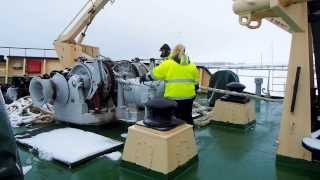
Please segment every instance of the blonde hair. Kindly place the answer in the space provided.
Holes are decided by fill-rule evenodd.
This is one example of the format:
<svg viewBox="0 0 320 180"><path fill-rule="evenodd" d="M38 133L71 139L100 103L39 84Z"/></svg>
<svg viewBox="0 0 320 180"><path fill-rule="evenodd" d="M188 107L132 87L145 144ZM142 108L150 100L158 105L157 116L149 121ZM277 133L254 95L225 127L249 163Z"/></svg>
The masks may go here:
<svg viewBox="0 0 320 180"><path fill-rule="evenodd" d="M185 46L182 44L177 44L173 50L172 52L172 56L174 56L178 55L179 59L184 55L185 55Z"/></svg>

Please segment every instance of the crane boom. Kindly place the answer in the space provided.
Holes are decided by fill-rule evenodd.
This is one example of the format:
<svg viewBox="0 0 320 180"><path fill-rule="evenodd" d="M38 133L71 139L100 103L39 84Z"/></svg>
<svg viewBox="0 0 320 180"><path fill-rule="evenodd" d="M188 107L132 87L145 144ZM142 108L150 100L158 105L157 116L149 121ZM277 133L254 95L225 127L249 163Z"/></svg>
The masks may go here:
<svg viewBox="0 0 320 180"><path fill-rule="evenodd" d="M89 0L80 11L72 20L70 23L63 31L59 36L56 41L66 42L70 42L71 43L75 42L75 38L80 35L82 31L86 30L87 28L95 17L104 7L110 0ZM82 41L78 41L79 44Z"/></svg>
<svg viewBox="0 0 320 180"><path fill-rule="evenodd" d="M54 42L55 49L59 58L62 63L62 68L66 68L70 67L75 63L75 59L81 56L90 57L97 57L99 54L99 47L90 46L82 44L86 32L89 26L92 22L95 17L105 6L108 2L112 2L115 0L89 0L84 6L68 25L62 32Z"/></svg>

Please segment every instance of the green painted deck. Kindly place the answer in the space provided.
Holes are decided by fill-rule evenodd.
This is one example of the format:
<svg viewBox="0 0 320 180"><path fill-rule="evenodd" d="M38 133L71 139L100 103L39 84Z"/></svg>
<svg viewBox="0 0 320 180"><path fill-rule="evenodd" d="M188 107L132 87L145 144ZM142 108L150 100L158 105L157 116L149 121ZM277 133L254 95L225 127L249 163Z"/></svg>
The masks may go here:
<svg viewBox="0 0 320 180"><path fill-rule="evenodd" d="M199 151L199 160L175 178L178 180L210 180L214 179L223 180L232 180L236 179L251 180L273 180L277 179L292 180L320 180L320 174L314 172L286 167L276 165L276 143L281 115L282 105L278 103L273 103L261 102L261 112L257 114L257 122L256 126L248 130L244 130L213 125L202 128L196 130L196 139ZM121 160L117 161L113 161L105 157L99 157L73 169L69 169L59 163L41 160L37 157L33 155L25 149L20 148L20 154L23 165L31 164L32 168L25 177L26 180L101 180L114 180L118 179L125 180L132 180L153 179L145 176L141 172L137 173L123 168L120 165ZM81 127L81 129L92 131L115 139L124 141L125 139L121 138L121 134L126 132L127 126L119 123L102 127ZM16 133L25 129L16 129Z"/></svg>

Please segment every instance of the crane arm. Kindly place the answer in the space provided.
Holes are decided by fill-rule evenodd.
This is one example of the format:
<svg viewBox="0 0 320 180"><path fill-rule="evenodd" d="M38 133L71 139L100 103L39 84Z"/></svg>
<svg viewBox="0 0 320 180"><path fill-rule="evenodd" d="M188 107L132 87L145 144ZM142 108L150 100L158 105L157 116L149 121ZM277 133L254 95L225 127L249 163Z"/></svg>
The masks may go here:
<svg viewBox="0 0 320 180"><path fill-rule="evenodd" d="M85 33L91 23L95 17L104 7L108 2L113 2L113 0L89 0L80 11L72 20L59 36L56 41L57 42L76 43L81 44L85 35ZM77 43L75 39L79 36L80 34L80 36Z"/></svg>

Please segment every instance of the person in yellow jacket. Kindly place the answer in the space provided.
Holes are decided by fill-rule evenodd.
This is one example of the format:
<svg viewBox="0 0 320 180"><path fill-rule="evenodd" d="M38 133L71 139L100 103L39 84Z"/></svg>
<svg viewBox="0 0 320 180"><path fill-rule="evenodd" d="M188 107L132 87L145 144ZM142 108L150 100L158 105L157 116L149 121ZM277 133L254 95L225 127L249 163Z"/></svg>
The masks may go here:
<svg viewBox="0 0 320 180"><path fill-rule="evenodd" d="M193 102L196 96L196 91L198 87L199 74L196 65L192 63L190 58L185 54L185 48L182 44L178 44L174 49L171 54L168 60L164 61L158 66L156 66L150 74L142 79L142 81L150 79L151 80L164 80L165 84L165 90L164 97L173 100L177 102L178 106L175 112L175 116L180 119L185 121L189 124L193 124L192 114L192 110Z"/></svg>

